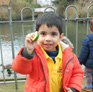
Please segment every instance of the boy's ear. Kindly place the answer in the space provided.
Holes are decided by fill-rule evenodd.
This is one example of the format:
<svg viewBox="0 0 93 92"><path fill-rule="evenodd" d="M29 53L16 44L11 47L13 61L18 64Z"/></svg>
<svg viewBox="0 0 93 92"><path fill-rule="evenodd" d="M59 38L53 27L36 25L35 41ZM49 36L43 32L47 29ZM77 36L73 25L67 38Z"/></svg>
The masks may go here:
<svg viewBox="0 0 93 92"><path fill-rule="evenodd" d="M91 32L91 28L89 26L90 34Z"/></svg>
<svg viewBox="0 0 93 92"><path fill-rule="evenodd" d="M60 36L60 41L61 41L64 35L63 32Z"/></svg>

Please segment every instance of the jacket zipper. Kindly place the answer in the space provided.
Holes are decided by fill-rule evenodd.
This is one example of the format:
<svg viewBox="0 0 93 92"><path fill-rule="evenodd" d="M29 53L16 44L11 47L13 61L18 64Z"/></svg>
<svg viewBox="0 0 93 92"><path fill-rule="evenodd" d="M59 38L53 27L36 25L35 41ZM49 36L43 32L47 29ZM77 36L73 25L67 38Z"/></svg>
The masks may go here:
<svg viewBox="0 0 93 92"><path fill-rule="evenodd" d="M44 77L45 84L44 88L44 92L46 92L46 79L43 67L40 57L36 54L38 53L35 53L38 58L39 58L41 65Z"/></svg>
<svg viewBox="0 0 93 92"><path fill-rule="evenodd" d="M44 78L45 80L44 81L45 81L44 92L46 92L46 77L45 77L45 73L44 72L43 66L40 57L37 55L37 53L35 53L36 55L39 59L40 60L41 66L42 67L42 71L43 71ZM64 73L67 66L69 62L75 57L73 57L66 63L65 69L64 69ZM62 82L64 77L64 74L63 74ZM63 86L62 86L62 90L63 90ZM63 85L63 84L62 84Z"/></svg>
<svg viewBox="0 0 93 92"><path fill-rule="evenodd" d="M70 59L69 60L66 64L65 69L64 67L64 72L63 73L64 73L68 64L74 57L73 57ZM64 74L63 74L62 83L62 90L64 90L63 87L63 82Z"/></svg>

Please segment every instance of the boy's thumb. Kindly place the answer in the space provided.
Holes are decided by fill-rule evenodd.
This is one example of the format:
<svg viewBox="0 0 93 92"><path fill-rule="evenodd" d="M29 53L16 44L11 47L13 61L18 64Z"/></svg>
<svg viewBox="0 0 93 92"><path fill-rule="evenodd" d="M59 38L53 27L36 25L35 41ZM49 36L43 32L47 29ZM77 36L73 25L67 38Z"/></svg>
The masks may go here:
<svg viewBox="0 0 93 92"><path fill-rule="evenodd" d="M66 87L65 87L67 91L70 91L70 88Z"/></svg>

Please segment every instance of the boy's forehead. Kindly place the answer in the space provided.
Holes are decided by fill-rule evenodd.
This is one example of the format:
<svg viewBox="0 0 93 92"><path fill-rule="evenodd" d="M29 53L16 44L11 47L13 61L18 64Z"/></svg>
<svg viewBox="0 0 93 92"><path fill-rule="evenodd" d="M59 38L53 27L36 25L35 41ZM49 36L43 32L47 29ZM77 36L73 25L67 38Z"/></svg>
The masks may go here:
<svg viewBox="0 0 93 92"><path fill-rule="evenodd" d="M50 26L46 24L43 24L39 27L42 28L57 28L57 29L59 28L55 25L52 25Z"/></svg>
<svg viewBox="0 0 93 92"><path fill-rule="evenodd" d="M41 24L40 28L41 27L43 27L52 28L54 27L59 28L55 25L51 25L45 24Z"/></svg>
<svg viewBox="0 0 93 92"><path fill-rule="evenodd" d="M43 31L42 32L46 31L49 32L47 31L54 32L59 32L59 31L58 27L54 26L47 26L46 24L42 24L39 28L39 31Z"/></svg>

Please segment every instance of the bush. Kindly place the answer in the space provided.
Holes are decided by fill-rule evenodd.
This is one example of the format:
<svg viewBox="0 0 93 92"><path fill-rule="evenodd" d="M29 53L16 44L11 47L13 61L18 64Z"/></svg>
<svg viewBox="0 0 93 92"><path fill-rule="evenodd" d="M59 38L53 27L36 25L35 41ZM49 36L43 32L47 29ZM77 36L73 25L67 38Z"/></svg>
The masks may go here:
<svg viewBox="0 0 93 92"><path fill-rule="evenodd" d="M14 20L20 19L21 14L21 10L25 7L36 8L41 6L38 4L31 4L28 2L24 0L11 0L11 2L9 6L11 8L12 18ZM9 20L9 18L8 7L2 6L0 8L1 12L0 13L0 20ZM25 11L24 12L24 17L31 17L32 13L31 15L31 11L27 10Z"/></svg>

